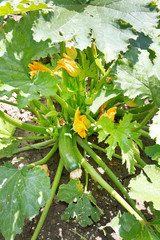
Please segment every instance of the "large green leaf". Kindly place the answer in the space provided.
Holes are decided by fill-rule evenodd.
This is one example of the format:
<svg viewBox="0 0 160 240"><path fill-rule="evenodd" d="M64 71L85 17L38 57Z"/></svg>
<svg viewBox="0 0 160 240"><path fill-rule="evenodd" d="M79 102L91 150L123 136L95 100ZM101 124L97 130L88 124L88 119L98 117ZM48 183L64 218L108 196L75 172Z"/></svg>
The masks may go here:
<svg viewBox="0 0 160 240"><path fill-rule="evenodd" d="M160 145L158 144L154 144L156 145L146 147L145 149L145 153L151 158L152 158L152 160L158 161L159 165L160 163Z"/></svg>
<svg viewBox="0 0 160 240"><path fill-rule="evenodd" d="M157 114L153 117L152 121L153 121L151 125L149 127L149 133L152 138L155 139L156 143L160 145L160 109Z"/></svg>
<svg viewBox="0 0 160 240"><path fill-rule="evenodd" d="M135 55L136 59L132 63L135 61L135 65L129 63L131 62L127 58L123 58L123 60L119 61L117 68L117 78L118 78L115 82L119 84L121 88L124 92L124 95L128 96L131 99L136 97L137 96L141 95L141 97L146 98L146 97L150 98L155 101L158 106L160 106L160 57L158 56L154 59L154 63L153 64L149 58L149 53L146 51L144 49L138 57L138 62L137 59L137 54ZM133 56L133 60L134 58L134 54Z"/></svg>
<svg viewBox="0 0 160 240"><path fill-rule="evenodd" d="M14 134L15 128L15 127L4 120L0 118L0 138L9 138Z"/></svg>
<svg viewBox="0 0 160 240"><path fill-rule="evenodd" d="M0 229L2 233L6 240L14 239L15 235L22 232L24 221L25 215L29 220L39 213L39 209L44 205L45 201L49 199L51 193L50 190L50 182L49 178L45 172L39 168L35 168L31 170L27 171L26 167L19 170L13 167L10 168L2 166L0 168Z"/></svg>
<svg viewBox="0 0 160 240"><path fill-rule="evenodd" d="M109 100L113 100L114 103L114 101L119 94L119 91L115 89L111 89L113 88L104 90L103 89L99 91L95 97L95 98L92 104L89 108L94 114L99 110L102 104L106 103L107 106Z"/></svg>
<svg viewBox="0 0 160 240"><path fill-rule="evenodd" d="M119 236L123 238L123 240L157 240L159 239L153 231L153 230L148 227L141 224L134 216L129 213L124 213L122 216L119 212L118 215L111 220L112 221L105 226L108 227L112 227L117 234Z"/></svg>
<svg viewBox="0 0 160 240"><path fill-rule="evenodd" d="M116 58L120 51L125 51L128 44L128 39L137 37L133 33L130 27L125 26L121 23L127 22L135 29L138 31L143 31L148 34L157 23L157 15L156 11L150 11L148 6L150 2L149 0L112 0L97 0L91 1L87 4L82 4L78 1L68 0L69 1L59 0L61 1L54 0L56 6L53 14L47 22L42 16L40 17L33 28L34 34L34 39L37 41L51 39L52 42L67 41L74 38L75 40L75 46L81 49L81 50L91 45L89 34L96 40L97 47L104 53L107 60L108 61Z"/></svg>
<svg viewBox="0 0 160 240"><path fill-rule="evenodd" d="M143 168L143 169L146 175L142 172L135 178L133 180L132 178L129 185L130 189L130 190L129 194L131 198L136 199L142 201L153 202L154 207L156 210L160 210L160 200L159 202L160 196L160 180L159 182L160 176L160 168L159 168L154 165L148 165ZM149 182L146 176L147 175L150 180Z"/></svg>
<svg viewBox="0 0 160 240"><path fill-rule="evenodd" d="M0 81L15 88L20 88L23 92L22 97L25 98L25 104L21 104L21 108L28 104L31 100L40 98L37 91L45 95L44 93L51 93L51 90L55 89L56 82L54 77L52 77L52 85L51 82L50 77L45 80L46 84L45 89L41 87L44 76L35 81L35 79L31 79L29 75L29 71L28 64L40 57L45 57L49 54L55 53L56 49L54 46L50 45L50 41L40 42L38 43L33 40L31 28L36 15L30 14L20 19L20 23L16 23L13 19L9 19L6 25L5 24L5 29L7 33L6 38L7 38L6 43L6 49L4 53L0 58ZM14 25L14 30L12 29ZM45 76L48 77L48 74ZM52 94L54 94L53 90Z"/></svg>
<svg viewBox="0 0 160 240"><path fill-rule="evenodd" d="M138 145L142 146L142 145L141 141L137 138L139 138L140 134L133 131L133 129L135 126L135 122L131 122L132 118L131 114L126 114L123 119L119 122L118 126L115 125L112 121L112 120L107 117L102 116L102 118L98 120L97 125L99 129L98 135L99 141L100 142L104 140L106 141L104 142L110 145L106 148L107 152L107 155L110 160L112 159L112 156L115 151L115 148L119 145L121 149L122 153L122 163L126 163L129 173L134 173L135 169L134 166L136 162L135 155L137 152L136 147L135 149L133 141L137 143Z"/></svg>
<svg viewBox="0 0 160 240"><path fill-rule="evenodd" d="M53 7L53 5L51 1L41 0L2 0L0 4L0 16L2 16L10 14L15 14L22 13L26 12L31 11L42 9L44 8L44 9L48 8Z"/></svg>
<svg viewBox="0 0 160 240"><path fill-rule="evenodd" d="M5 94L9 99L11 97L13 92L13 91L16 89L6 84L0 82L0 96L4 96Z"/></svg>
<svg viewBox="0 0 160 240"><path fill-rule="evenodd" d="M13 137L12 137L15 131L15 127L4 120L0 118L0 158L5 157L9 157L13 155L16 151L18 147L18 143L16 141L15 142Z"/></svg>
<svg viewBox="0 0 160 240"><path fill-rule="evenodd" d="M11 139L3 139L1 140L0 141L0 159L4 158L5 157L10 157L15 153L17 152L18 146L18 142Z"/></svg>
<svg viewBox="0 0 160 240"><path fill-rule="evenodd" d="M81 226L85 227L88 225L90 225L94 222L92 221L97 222L99 219L102 212L97 206L94 198L91 193L92 192L84 192L83 187L79 180L75 180L71 179L68 184L64 184L60 186L59 191L57 196L59 200L69 203L69 205L62 216L62 220L68 221L70 217L75 218L76 220Z"/></svg>

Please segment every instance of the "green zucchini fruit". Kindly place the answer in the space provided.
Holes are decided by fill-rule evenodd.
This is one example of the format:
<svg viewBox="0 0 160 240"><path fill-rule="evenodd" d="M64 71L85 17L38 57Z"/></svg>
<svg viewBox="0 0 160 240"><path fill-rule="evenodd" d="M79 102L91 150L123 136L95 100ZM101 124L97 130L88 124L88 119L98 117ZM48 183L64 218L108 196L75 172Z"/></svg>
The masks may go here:
<svg viewBox="0 0 160 240"><path fill-rule="evenodd" d="M69 125L63 125L59 130L59 150L60 156L65 167L70 173L75 170L81 168L81 166L79 162L78 158L75 153L74 151L73 144L73 133Z"/></svg>

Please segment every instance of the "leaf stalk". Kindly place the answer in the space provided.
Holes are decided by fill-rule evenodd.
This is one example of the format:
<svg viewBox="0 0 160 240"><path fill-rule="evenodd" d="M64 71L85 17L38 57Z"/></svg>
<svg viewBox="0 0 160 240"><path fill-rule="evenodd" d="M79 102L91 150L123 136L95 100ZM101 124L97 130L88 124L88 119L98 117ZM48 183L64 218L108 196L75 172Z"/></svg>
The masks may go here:
<svg viewBox="0 0 160 240"><path fill-rule="evenodd" d="M56 191L60 180L63 168L63 164L61 160L60 160L59 164L54 180L52 184L51 191L51 196L47 202L46 203L43 211L39 221L32 237L31 240L36 240L42 227L48 213L49 209L51 205Z"/></svg>

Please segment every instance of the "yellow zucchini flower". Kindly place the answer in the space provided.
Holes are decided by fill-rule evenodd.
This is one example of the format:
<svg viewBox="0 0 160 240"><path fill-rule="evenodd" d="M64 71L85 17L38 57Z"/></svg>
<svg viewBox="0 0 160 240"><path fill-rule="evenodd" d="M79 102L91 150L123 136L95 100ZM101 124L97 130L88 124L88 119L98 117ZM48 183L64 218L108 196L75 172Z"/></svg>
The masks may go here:
<svg viewBox="0 0 160 240"><path fill-rule="evenodd" d="M130 101L125 102L127 106L132 107L138 107L138 105L134 103L134 98Z"/></svg>
<svg viewBox="0 0 160 240"><path fill-rule="evenodd" d="M112 121L113 121L117 112L116 108L117 110L117 107L113 107L109 109L108 108L107 112L101 115L100 118L103 116L106 116L112 119Z"/></svg>
<svg viewBox="0 0 160 240"><path fill-rule="evenodd" d="M76 59L77 55L77 51L74 46L70 46L72 47L66 47L66 52L68 56L74 60Z"/></svg>
<svg viewBox="0 0 160 240"><path fill-rule="evenodd" d="M33 64L29 64L28 66L32 71L28 73L30 73L30 77L33 78L33 77L36 73L37 71L48 72L52 75L53 75L53 73L50 69L43 65L35 61L34 60Z"/></svg>
<svg viewBox="0 0 160 240"><path fill-rule="evenodd" d="M71 57L67 56L64 52L63 57L63 58L58 61L58 65L54 70L53 72L57 72L56 71L62 68L66 70L69 74L69 75L73 77L77 77L79 75L80 71L79 67L78 66L74 60Z"/></svg>
<svg viewBox="0 0 160 240"><path fill-rule="evenodd" d="M80 116L79 106L76 111L75 116L73 127L74 131L78 133L81 137L81 138L85 138L86 136L86 131L88 131L88 127L89 128L91 124L90 122L85 115L82 115Z"/></svg>

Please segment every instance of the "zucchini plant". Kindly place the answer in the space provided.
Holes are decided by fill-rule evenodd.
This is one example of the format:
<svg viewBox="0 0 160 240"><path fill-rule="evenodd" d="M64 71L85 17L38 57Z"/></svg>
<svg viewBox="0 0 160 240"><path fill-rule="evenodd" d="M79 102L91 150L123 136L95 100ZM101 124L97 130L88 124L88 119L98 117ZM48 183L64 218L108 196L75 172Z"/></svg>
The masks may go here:
<svg viewBox="0 0 160 240"><path fill-rule="evenodd" d="M5 161L0 167L0 230L6 240L13 240L17 234L22 233L25 216L30 220L38 214L40 208L45 207L31 239L36 240L58 188L57 196L59 201L64 201L69 204L61 218L66 221L72 218L84 227L100 220L102 209L98 206L94 197L87 189L89 175L96 181L122 205L126 212L120 213L105 226L100 227L105 231L105 227L111 226L124 240L143 240L160 239L160 213L159 191L160 163L160 60L159 27L159 1L125 0L68 1L60 0L51 1L15 0L9 1L3 0L0 4L0 102L16 106L19 110L23 109L31 112L33 118L31 123L26 123L12 117L0 109L0 159L11 158L14 154L32 149L50 148L49 153L42 159L19 168L14 167L10 161ZM112 163L113 156L123 163L132 177L127 190L117 176L112 172L107 163ZM48 174L47 163L58 149L60 157L58 168L51 186ZM136 204L136 200L146 201L153 215L152 220L147 220ZM92 165L93 161L105 172L115 185L115 189L105 181ZM63 166L68 170L68 183L58 186L63 172ZM27 137L17 136L15 132L17 128L32 132ZM155 144L147 147L143 146L143 138L152 139ZM94 149L104 152L106 156L105 162L95 153ZM150 158L149 165L140 155L143 150ZM14 95L16 103L5 100L1 97L5 96L9 98ZM39 143L31 144L26 144L25 140L34 140ZM138 168L141 173L137 177L132 176ZM81 174L85 174L85 184L81 179ZM94 136L99 144L91 142ZM101 147L101 141L106 147ZM89 154L91 159L86 158Z"/></svg>

